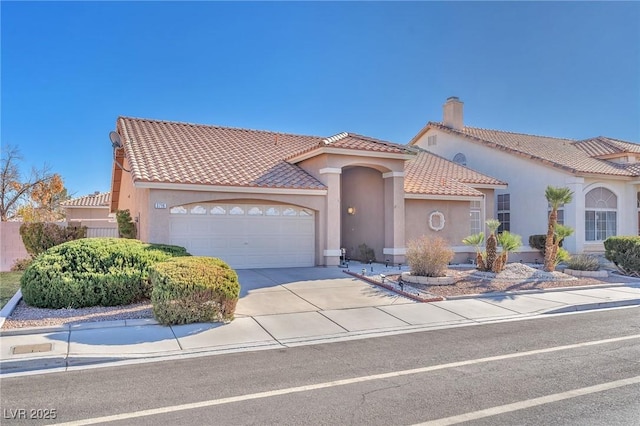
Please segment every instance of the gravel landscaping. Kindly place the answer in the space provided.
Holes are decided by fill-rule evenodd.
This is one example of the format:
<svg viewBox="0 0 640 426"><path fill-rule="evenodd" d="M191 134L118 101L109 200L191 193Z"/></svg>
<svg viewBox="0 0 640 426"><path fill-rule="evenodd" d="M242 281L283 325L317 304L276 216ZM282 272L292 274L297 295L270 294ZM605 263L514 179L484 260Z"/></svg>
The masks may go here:
<svg viewBox="0 0 640 426"><path fill-rule="evenodd" d="M508 264L503 272L496 274L488 272L481 272L471 268L449 268L447 275L455 276L455 285L421 285L404 283L401 290L422 300L431 300L459 296L513 291L585 286L619 283L640 283L640 279L613 274L605 278L578 278L559 272L548 273L521 263ZM6 320L2 328L7 329L69 325L93 321L104 321L153 318L151 302L147 301L124 306L96 307L73 309L45 309L29 307L22 300L13 312ZM387 288L399 290L398 275L385 275L384 284ZM368 281L381 282L382 278L378 275L365 277Z"/></svg>

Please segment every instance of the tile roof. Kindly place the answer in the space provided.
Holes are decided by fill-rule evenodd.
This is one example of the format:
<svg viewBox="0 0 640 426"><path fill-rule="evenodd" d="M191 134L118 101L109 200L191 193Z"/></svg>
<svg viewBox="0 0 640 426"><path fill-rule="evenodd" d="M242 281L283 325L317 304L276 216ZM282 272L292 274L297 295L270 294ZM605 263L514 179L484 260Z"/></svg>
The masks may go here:
<svg viewBox="0 0 640 426"><path fill-rule="evenodd" d="M573 174L598 174L622 176L638 176L637 169L637 164L628 164L616 163L602 159L596 158L596 156L614 153L631 152L636 153L640 152L640 145L628 142L602 137L581 141L485 129L465 126L462 130L457 130L436 122L430 122L418 135L424 134L425 129L432 128L468 137L477 142L493 148L512 153L563 169ZM414 138L411 143L415 142L418 138Z"/></svg>
<svg viewBox="0 0 640 426"><path fill-rule="evenodd" d="M142 182L198 184L274 188L325 189L324 185L298 166L286 162L285 158L293 152L300 152L322 143L322 138L263 131L123 117L119 117L117 129L122 138L134 181Z"/></svg>
<svg viewBox="0 0 640 426"><path fill-rule="evenodd" d="M416 147L417 155L415 159L407 162L405 168L405 194L422 194L456 196L482 196L481 192L473 188L474 185L486 185L495 186L506 185L506 183L494 178L480 173L422 149Z"/></svg>
<svg viewBox="0 0 640 426"><path fill-rule="evenodd" d="M504 185L501 181L484 175L418 148L400 145L352 133L342 133L326 138L253 130L124 117L119 117L117 123L117 129L124 143L124 147L134 181L143 182L220 185L268 188L323 189L324 185L296 164L291 164L285 160L319 149L330 147L344 150L367 151L382 154L410 154L416 158L405 163L405 191L409 193L456 196L480 196L480 192L472 188L473 184Z"/></svg>
<svg viewBox="0 0 640 426"><path fill-rule="evenodd" d="M62 206L67 207L109 207L111 193L109 192L102 193L96 192L96 193L87 195L80 197L71 199L66 201L62 203Z"/></svg>

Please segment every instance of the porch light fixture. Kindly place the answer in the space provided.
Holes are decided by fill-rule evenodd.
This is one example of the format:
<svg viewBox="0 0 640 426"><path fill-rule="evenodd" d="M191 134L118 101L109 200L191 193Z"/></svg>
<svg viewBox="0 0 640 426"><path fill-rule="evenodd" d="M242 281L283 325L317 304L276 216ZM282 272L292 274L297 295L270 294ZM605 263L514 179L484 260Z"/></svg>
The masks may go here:
<svg viewBox="0 0 640 426"><path fill-rule="evenodd" d="M355 207L348 207L347 209L347 213L350 215L355 215L356 211Z"/></svg>

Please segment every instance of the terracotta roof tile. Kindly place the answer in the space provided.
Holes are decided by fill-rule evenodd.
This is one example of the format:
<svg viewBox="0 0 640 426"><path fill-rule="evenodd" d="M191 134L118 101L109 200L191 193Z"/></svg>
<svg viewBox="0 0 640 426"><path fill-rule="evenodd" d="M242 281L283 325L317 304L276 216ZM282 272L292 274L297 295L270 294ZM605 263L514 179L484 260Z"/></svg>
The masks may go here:
<svg viewBox="0 0 640 426"><path fill-rule="evenodd" d="M405 192L412 194L444 195L453 196L481 196L481 192L473 188L473 185L507 185L503 182L480 173L422 149L418 148L416 158L406 163L405 170Z"/></svg>
<svg viewBox="0 0 640 426"><path fill-rule="evenodd" d="M575 173L599 174L625 176L638 176L635 165L631 164L622 164L593 157L598 153L609 153L613 148L631 150L628 152L640 152L640 145L603 137L582 141L509 132L470 127L465 127L461 130L456 130L443 125L442 123L430 122L426 127L431 127L451 133L466 136L478 142L496 149L507 151Z"/></svg>
<svg viewBox="0 0 640 426"><path fill-rule="evenodd" d="M109 207L110 199L110 192L103 193L97 193L91 194L68 200L62 203L62 206L67 207Z"/></svg>
<svg viewBox="0 0 640 426"><path fill-rule="evenodd" d="M304 189L325 189L324 185L298 166L287 163L284 159L292 152L298 152L321 143L323 138L262 131L132 118L120 116L116 127L122 137L134 181L147 182L197 184Z"/></svg>

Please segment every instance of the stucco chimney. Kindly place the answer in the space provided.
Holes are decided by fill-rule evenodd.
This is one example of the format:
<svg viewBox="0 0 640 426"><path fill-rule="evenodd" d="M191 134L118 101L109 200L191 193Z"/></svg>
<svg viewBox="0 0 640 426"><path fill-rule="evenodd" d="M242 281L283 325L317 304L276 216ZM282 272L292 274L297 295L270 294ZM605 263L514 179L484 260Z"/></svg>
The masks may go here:
<svg viewBox="0 0 640 426"><path fill-rule="evenodd" d="M448 127L458 130L462 130L464 126L463 121L463 102L460 101L458 97L449 97L443 106L443 124Z"/></svg>

